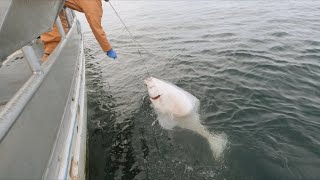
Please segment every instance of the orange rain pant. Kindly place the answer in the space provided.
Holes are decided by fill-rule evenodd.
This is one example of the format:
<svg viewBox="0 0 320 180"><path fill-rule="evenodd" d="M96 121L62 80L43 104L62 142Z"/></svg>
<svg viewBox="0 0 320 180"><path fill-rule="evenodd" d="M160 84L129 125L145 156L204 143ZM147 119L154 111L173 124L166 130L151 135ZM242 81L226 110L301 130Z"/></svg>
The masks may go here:
<svg viewBox="0 0 320 180"><path fill-rule="evenodd" d="M103 12L101 0L67 0L65 3L65 7L84 13L89 24L95 36L103 51L106 52L110 50L111 46L101 25L101 20ZM61 37L57 27L55 23L52 30L53 31L47 32L41 35L41 39L44 44L44 51L45 55L50 55L51 53L55 48L61 40ZM65 31L67 32L69 28L68 29L68 24L64 12L61 12L59 16L62 22Z"/></svg>

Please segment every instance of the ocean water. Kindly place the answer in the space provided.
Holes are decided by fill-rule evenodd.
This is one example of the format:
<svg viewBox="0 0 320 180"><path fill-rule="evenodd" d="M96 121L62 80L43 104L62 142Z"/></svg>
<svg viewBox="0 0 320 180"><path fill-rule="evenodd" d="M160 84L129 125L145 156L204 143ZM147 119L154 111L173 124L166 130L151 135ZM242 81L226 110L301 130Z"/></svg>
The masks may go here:
<svg viewBox="0 0 320 180"><path fill-rule="evenodd" d="M240 1L233 0L191 1L149 1L145 0L129 1L113 0L112 3L136 39L144 48L137 45L130 37L107 3L104 4L103 26L114 49L118 54L118 60L111 60L103 53L90 30L84 16L79 16L84 34L86 57L88 100L88 117L89 179L153 179L158 180L177 179L181 180L194 179L246 179L320 179L320 1L280 1L262 0ZM229 143L221 161L215 161L206 140L194 132L179 128L169 131L161 128L159 124L151 125L157 118L148 98L147 91L142 80L147 71L157 78L172 82L192 94L200 100L200 120L207 130L227 134ZM141 53L142 59L139 55L138 48Z"/></svg>

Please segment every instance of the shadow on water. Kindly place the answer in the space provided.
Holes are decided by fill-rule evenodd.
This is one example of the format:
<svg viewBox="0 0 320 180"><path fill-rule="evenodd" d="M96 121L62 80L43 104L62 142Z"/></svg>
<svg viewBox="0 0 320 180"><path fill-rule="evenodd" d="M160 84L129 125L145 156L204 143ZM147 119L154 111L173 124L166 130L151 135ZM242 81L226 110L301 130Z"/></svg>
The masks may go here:
<svg viewBox="0 0 320 180"><path fill-rule="evenodd" d="M94 57L91 49L85 48L87 64L86 62L87 71L88 107L88 119L89 167L89 179L133 179L141 170L131 166L135 163L134 160L133 151L131 139L132 135L132 131L134 124L132 119L127 119L120 123L115 123L117 118L116 112L113 110L114 104L113 96L107 91L107 85L101 82L101 75L102 71L92 61Z"/></svg>

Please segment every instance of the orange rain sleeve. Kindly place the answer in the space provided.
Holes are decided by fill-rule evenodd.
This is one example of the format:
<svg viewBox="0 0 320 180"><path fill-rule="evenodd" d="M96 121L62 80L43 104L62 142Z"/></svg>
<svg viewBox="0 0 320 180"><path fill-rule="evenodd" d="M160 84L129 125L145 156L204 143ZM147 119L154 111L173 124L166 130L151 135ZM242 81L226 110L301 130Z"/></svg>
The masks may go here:
<svg viewBox="0 0 320 180"><path fill-rule="evenodd" d="M101 25L101 21L103 13L102 4L101 0L68 0L65 2L65 6L80 12L84 13L92 31L94 35L104 52L110 51L111 47L111 46L103 29Z"/></svg>

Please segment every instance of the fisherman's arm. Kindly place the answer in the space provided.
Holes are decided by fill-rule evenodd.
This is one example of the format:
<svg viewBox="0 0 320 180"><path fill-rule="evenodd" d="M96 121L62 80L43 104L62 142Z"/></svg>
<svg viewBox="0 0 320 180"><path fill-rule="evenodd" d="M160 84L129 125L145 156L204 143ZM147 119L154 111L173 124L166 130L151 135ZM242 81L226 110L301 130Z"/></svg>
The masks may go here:
<svg viewBox="0 0 320 180"><path fill-rule="evenodd" d="M83 11L95 37L100 45L103 51L110 57L115 59L117 56L116 54L112 49L111 45L108 40L106 35L101 25L102 14L103 14L102 4L101 0L92 0L88 1L84 0L83 2L82 0L82 7Z"/></svg>

